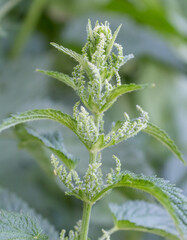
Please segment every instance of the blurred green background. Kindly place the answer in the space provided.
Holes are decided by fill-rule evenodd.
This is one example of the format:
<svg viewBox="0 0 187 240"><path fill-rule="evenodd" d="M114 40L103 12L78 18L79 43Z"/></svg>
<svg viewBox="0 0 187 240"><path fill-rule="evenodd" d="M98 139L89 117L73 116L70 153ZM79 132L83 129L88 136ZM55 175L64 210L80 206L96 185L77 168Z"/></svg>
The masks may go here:
<svg viewBox="0 0 187 240"><path fill-rule="evenodd" d="M166 130L179 146L186 160L187 152L187 0L181 0L28 0L0 0L0 120L11 114L30 109L53 107L67 113L72 114L72 108L78 98L70 88L54 80L35 72L36 68L61 71L70 75L75 64L73 60L52 48L49 43L55 42L79 52L86 41L86 26L89 17L93 25L97 19L103 22L108 20L113 31L122 23L122 27L117 40L124 48L125 54L133 53L136 57L120 69L123 83L154 83L155 87L123 96L118 101L105 115L106 129L109 129L112 122L123 118L123 112L127 111L132 118L136 116L136 104L142 106L144 110L148 111L151 121ZM39 213L53 224L59 232L61 228L71 229L81 217L82 203L76 199L64 196L64 188L46 171L44 162L50 160L50 153L43 149L29 152L27 144L22 143L15 130L9 130L0 137L0 186L4 187L17 194ZM132 171L166 178L180 187L187 193L187 172L183 165L162 146L149 136L142 133L135 137L103 152L104 173L115 165L110 155L115 154L121 159L123 168ZM111 227L112 221L107 204L109 202L116 202L121 203L128 199L146 199L151 202L155 200L140 192L127 189L117 189L103 199L93 208L90 231L91 238L95 239L102 234L101 229L107 229ZM69 152L80 157L79 171L84 174L88 161L88 154L77 138L68 130L48 121L42 121L31 125L41 132L51 132L55 130L62 132L65 145ZM159 240L161 237L141 233L129 232L121 232L114 235L111 239L146 240Z"/></svg>

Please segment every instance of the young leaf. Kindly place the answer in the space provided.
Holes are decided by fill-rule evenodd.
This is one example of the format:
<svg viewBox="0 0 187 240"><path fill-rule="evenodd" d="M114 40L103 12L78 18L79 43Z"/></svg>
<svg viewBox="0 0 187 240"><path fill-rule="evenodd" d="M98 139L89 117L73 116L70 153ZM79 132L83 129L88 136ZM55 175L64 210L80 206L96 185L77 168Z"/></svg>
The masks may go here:
<svg viewBox="0 0 187 240"><path fill-rule="evenodd" d="M26 131L22 132L23 136L23 144L25 144L25 140L31 142L35 142L40 145L45 147L52 151L55 155L57 155L62 162L70 169L72 169L75 167L77 160L71 156L67 153L64 147L63 142L62 134L58 132L51 133L47 134L40 134L30 128L21 128Z"/></svg>
<svg viewBox="0 0 187 240"><path fill-rule="evenodd" d="M116 30L114 33L112 38L109 44L108 45L107 49L106 50L106 60L110 54L112 50L113 45L114 45L116 38L120 30L122 25L120 25Z"/></svg>
<svg viewBox="0 0 187 240"><path fill-rule="evenodd" d="M58 49L60 51L61 51L66 54L75 59L77 62L82 63L83 59L82 55L81 55L74 51L70 49L66 48L61 45L59 45L55 43L52 42L51 45Z"/></svg>
<svg viewBox="0 0 187 240"><path fill-rule="evenodd" d="M155 125L148 123L147 126L143 131L154 137L160 141L162 143L172 152L185 164L186 164L185 160L184 160L182 155L180 151L176 145L175 145L174 141L170 138L166 132Z"/></svg>
<svg viewBox="0 0 187 240"><path fill-rule="evenodd" d="M21 213L8 212L3 210L0 210L0 238L4 240L31 240L35 239L42 240L47 240L48 238L46 235L42 234L42 230L37 220L33 218L28 215Z"/></svg>
<svg viewBox="0 0 187 240"><path fill-rule="evenodd" d="M46 75L54 78L66 84L71 87L72 87L75 91L76 87L71 77L66 74L64 74L60 72L51 71L47 71L39 69L38 69L35 71L42 73Z"/></svg>
<svg viewBox="0 0 187 240"><path fill-rule="evenodd" d="M162 207L157 204L150 203L143 201L129 201L122 205L112 204L110 204L110 209L112 213L114 221L115 228L118 230L125 230L140 231L147 232L159 235L167 238L173 240L180 240L180 237L174 226L173 222L167 213Z"/></svg>
<svg viewBox="0 0 187 240"><path fill-rule="evenodd" d="M68 55L73 58L82 66L86 73L87 73L88 77L92 79L93 78L91 69L90 69L89 65L89 61L84 59L82 55L77 53L76 52L62 46L55 43L51 43L51 45L58 49L60 51Z"/></svg>
<svg viewBox="0 0 187 240"><path fill-rule="evenodd" d="M73 131L76 132L76 122L72 117L67 114L65 114L58 110L52 109L34 109L36 110L32 110L16 115L11 115L13 116L9 118L5 120L4 120L2 124L0 124L0 132L1 132L6 129L21 123L37 120L46 119L48 119L56 121L64 125L69 128Z"/></svg>
<svg viewBox="0 0 187 240"><path fill-rule="evenodd" d="M106 101L106 103L101 107L100 112L103 112L110 108L117 99L117 98L123 94L134 91L138 90L143 89L146 85L127 84L123 84L123 85L117 87L113 90L111 92L107 98Z"/></svg>
<svg viewBox="0 0 187 240"><path fill-rule="evenodd" d="M147 192L155 197L163 206L167 210L174 222L177 229L180 234L182 239L184 240L184 235L187 231L187 198L181 194L182 190L179 189L170 184L166 181L162 179L154 177L149 177L142 175L137 175L128 171L126 171L116 177L114 173L110 178L112 183L102 190L93 200L94 202L101 198L109 190L118 187L129 187L139 189L143 191Z"/></svg>
<svg viewBox="0 0 187 240"><path fill-rule="evenodd" d="M49 240L55 240L59 239L58 234L59 236L58 232L56 232L53 226L45 219L44 219L32 209L29 207L27 203L26 203L14 194L0 187L0 208L1 210L5 210L9 212L15 212L20 213L20 211L24 212L28 214L33 218L38 220L41 227L43 229L43 233L49 236ZM18 240L21 240L19 237ZM0 220L0 224L1 226L1 222Z"/></svg>

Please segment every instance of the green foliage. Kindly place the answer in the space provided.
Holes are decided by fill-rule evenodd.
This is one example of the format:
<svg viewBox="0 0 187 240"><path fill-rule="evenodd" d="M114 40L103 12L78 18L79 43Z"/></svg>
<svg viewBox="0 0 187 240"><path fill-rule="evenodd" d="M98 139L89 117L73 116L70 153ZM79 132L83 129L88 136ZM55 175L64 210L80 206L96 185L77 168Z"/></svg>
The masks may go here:
<svg viewBox="0 0 187 240"><path fill-rule="evenodd" d="M13 8L20 2L22 1L20 0L13 0L15 1L9 0L7 1L1 0L0 5L0 20L5 17L8 12Z"/></svg>
<svg viewBox="0 0 187 240"><path fill-rule="evenodd" d="M139 189L143 191L147 192L155 197L164 207L169 213L173 219L175 223L177 229L181 235L181 238L184 239L183 235L187 230L186 211L187 201L186 197L181 194L181 190L170 184L166 181L162 179L155 177L149 177L142 175L136 175L130 172L126 172L116 175L116 173L112 171L112 172L108 174L108 185L97 195L93 201L97 201L99 199L110 189L118 187L129 187Z"/></svg>
<svg viewBox="0 0 187 240"><path fill-rule="evenodd" d="M118 97L126 93L138 90L144 88L144 86L143 85L129 84L125 84L121 85L117 87L113 90L111 92L108 97L107 96L106 102L102 108L101 109L102 113L103 112L110 108L115 101L116 101Z"/></svg>
<svg viewBox="0 0 187 240"><path fill-rule="evenodd" d="M149 122L147 126L143 131L145 132L159 140L159 141L165 145L166 145L167 148L171 151L185 164L185 160L183 158L181 153L178 148L175 144L173 140L171 139L170 138L167 133L158 127L150 123Z"/></svg>
<svg viewBox="0 0 187 240"><path fill-rule="evenodd" d="M6 129L21 123L23 123L36 120L47 119L56 121L66 126L75 131L76 127L76 123L69 115L65 114L58 110L50 109L34 109L36 110L27 111L27 112L15 115L14 115L10 118L4 121L0 126L0 132Z"/></svg>
<svg viewBox="0 0 187 240"><path fill-rule="evenodd" d="M33 225L35 222L37 223L36 230L40 232L41 234L41 230L42 228L42 234L46 234L49 238L49 240L57 240L58 238L58 232L56 232L54 228L47 220L43 218L32 209L28 206L28 204L14 194L0 187L0 211L3 210L5 214L6 213L11 214L17 213L18 218L18 220L20 216L21 218L21 214L26 213L25 217L29 219L34 219ZM38 228L41 226L41 229ZM38 225L39 223L39 227Z"/></svg>
<svg viewBox="0 0 187 240"><path fill-rule="evenodd" d="M37 151L40 146L44 146L55 154L51 156L51 162L54 169L54 175L58 176L61 181L69 191L65 192L83 201L83 209L82 222L77 225L74 230L70 230L69 235L65 237L65 230L61 231L60 240L87 240L92 205L112 189L120 187L128 187L138 189L147 192L156 198L168 212L176 227L176 231L168 227L167 224L160 228L155 224L148 226L149 223L139 226L137 221L131 223L132 219L128 220L123 218L123 224L115 215L115 230L127 226L136 230L147 231L175 239L180 239L184 240L187 232L187 199L182 195L180 190L162 179L155 177L147 177L143 175L137 175L128 171L122 172L120 160L115 156L116 168L111 170L106 176L103 174L102 163L102 150L137 135L140 131L144 131L156 138L167 146L182 161L184 161L180 152L168 135L157 127L149 123L149 116L141 107L137 105L137 109L140 113L139 117L135 119L131 119L127 113L124 113L125 121L118 121L111 126L111 130L106 134L104 118L104 112L112 106L119 96L129 92L142 89L146 85L128 84L121 84L121 78L119 74L120 68L129 60L134 56L131 54L124 57L123 48L120 44L116 43L116 39L121 26L119 26L113 35L108 22L101 24L97 21L93 29L89 19L87 29L87 42L83 48L81 54L59 45L55 43L50 43L60 51L68 55L78 62L74 69L71 77L62 73L40 70L38 71L57 79L74 89L80 98L81 102L77 102L73 109L73 117L58 110L52 109L37 109L14 115L10 118L4 121L0 126L0 133L4 130L22 123L37 120L43 120L47 119L55 121L65 126L74 132L86 147L89 153L90 157L87 168L82 177L75 168L76 160L66 154L62 143L61 134L40 134L31 129L26 128L16 133L21 141L22 146L26 143L26 148L37 146ZM0 221L0 229L2 226L2 231L7 231L3 221L7 219L12 224L12 228L17 228L23 231L27 234L27 230L32 232L31 237L35 239L45 239L34 220L27 215L1 211L2 223ZM110 235L114 232L114 229L108 232L104 231L104 235L100 239L110 239ZM140 202L144 209L143 216L149 210L150 206L148 203ZM16 236L16 232L11 229L13 235L6 236L22 239L21 235ZM61 159L60 163L55 155ZM156 216L152 216L153 221ZM37 155L36 151L32 153ZM123 209L119 211L125 211L123 206ZM30 144L32 141L34 145Z"/></svg>
<svg viewBox="0 0 187 240"><path fill-rule="evenodd" d="M110 204L110 209L112 213L114 221L115 227L115 231L120 230L130 230L147 232L159 235L167 238L173 240L180 240L180 237L176 230L172 221L162 207L161 208L158 204L150 203L142 201L129 201L122 205L112 204Z"/></svg>
<svg viewBox="0 0 187 240"><path fill-rule="evenodd" d="M71 78L66 74L61 73L52 71L46 71L38 69L36 71L40 72L56 79L66 84L74 89L75 89L75 86L73 82L73 79Z"/></svg>
<svg viewBox="0 0 187 240"><path fill-rule="evenodd" d="M16 134L17 134L21 142L20 141L20 146L26 147L26 144L29 148L29 144L35 144L35 147L40 148L44 147L50 150L59 157L62 162L70 169L75 167L77 161L74 157L67 153L67 152L63 144L63 139L62 135L58 132L51 133L45 134L40 134L30 128L22 126L18 126L20 127L16 129ZM33 146L31 146L31 153L33 149ZM47 160L46 158L45 161Z"/></svg>
<svg viewBox="0 0 187 240"><path fill-rule="evenodd" d="M46 240L49 238L45 235L41 234L42 231L37 221L29 216L21 213L15 213L7 212L1 209L0 214L0 235L1 239L7 240L11 240L15 239L24 240L24 239L28 240L35 239L42 240Z"/></svg>
<svg viewBox="0 0 187 240"><path fill-rule="evenodd" d="M1 26L2 23L1 23L4 18L5 18L9 11L13 9L17 4L20 4L18 3L22 1L20 0L13 0L15 1L9 0L7 1L1 0L0 5L0 35L2 35L4 33Z"/></svg>

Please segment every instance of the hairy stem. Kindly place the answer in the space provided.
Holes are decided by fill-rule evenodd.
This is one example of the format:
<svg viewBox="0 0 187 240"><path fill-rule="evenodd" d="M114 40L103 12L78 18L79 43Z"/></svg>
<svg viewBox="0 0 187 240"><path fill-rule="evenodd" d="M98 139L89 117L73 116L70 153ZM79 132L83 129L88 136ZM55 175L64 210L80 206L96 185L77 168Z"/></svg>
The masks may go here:
<svg viewBox="0 0 187 240"><path fill-rule="evenodd" d="M96 162L97 156L97 152L93 152L92 154L90 151L90 164Z"/></svg>
<svg viewBox="0 0 187 240"><path fill-rule="evenodd" d="M89 227L90 217L92 205L91 203L84 202L83 209L82 223L82 227L81 231L80 240L87 240L88 236L88 231Z"/></svg>
<svg viewBox="0 0 187 240"><path fill-rule="evenodd" d="M99 132L100 126L100 115L98 114L94 114L94 118L95 124Z"/></svg>
<svg viewBox="0 0 187 240"><path fill-rule="evenodd" d="M100 238L99 239L99 240L103 240L107 239L107 237L111 235L118 230L116 227L113 227L113 228L105 232L104 233L102 237Z"/></svg>

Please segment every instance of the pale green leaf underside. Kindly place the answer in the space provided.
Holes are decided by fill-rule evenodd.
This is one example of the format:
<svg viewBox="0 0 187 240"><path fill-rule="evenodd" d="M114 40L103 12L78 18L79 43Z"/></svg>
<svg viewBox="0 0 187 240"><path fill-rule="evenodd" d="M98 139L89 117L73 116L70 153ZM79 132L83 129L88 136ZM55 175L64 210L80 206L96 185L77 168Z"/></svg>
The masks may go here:
<svg viewBox="0 0 187 240"><path fill-rule="evenodd" d="M35 71L42 73L46 75L54 78L66 84L74 89L76 89L76 87L74 83L72 78L66 74L60 73L62 72L51 71L47 71L39 69L38 69Z"/></svg>
<svg viewBox="0 0 187 240"><path fill-rule="evenodd" d="M21 213L8 212L3 210L0 210L0 239L5 240L31 240L35 239L42 240L47 240L48 238L46 235L42 234L42 230L39 225L38 221L32 217L28 215Z"/></svg>
<svg viewBox="0 0 187 240"><path fill-rule="evenodd" d="M148 123L147 127L144 129L142 130L145 132L154 137L162 143L171 151L185 164L186 164L185 160L184 160L182 155L178 148L175 144L173 140L170 138L166 132L155 125Z"/></svg>
<svg viewBox="0 0 187 240"><path fill-rule="evenodd" d="M30 134L31 140L31 141L34 140L38 142L42 145L46 147L51 150L54 154L58 156L61 161L70 169L72 169L75 167L77 160L72 156L67 153L63 144L63 140L62 136L63 135L58 132L51 133L45 134L40 134L30 128L25 128L29 136Z"/></svg>
<svg viewBox="0 0 187 240"><path fill-rule="evenodd" d="M127 84L123 84L123 85L117 87L113 90L111 92L108 97L107 96L106 102L102 107L100 111L103 112L110 108L115 101L116 101L118 97L126 93L138 90L143 89L146 85Z"/></svg>
<svg viewBox="0 0 187 240"><path fill-rule="evenodd" d="M30 216L35 219L35 218L39 221L39 225L40 225L43 231L42 233L47 235L49 236L49 240L57 240L59 235L58 232L56 232L54 228L47 220L43 219L40 215L36 214L34 210L29 207L27 203L26 203L21 199L14 194L0 187L0 208L1 210L5 210L9 212L15 212L20 213L20 211L26 213ZM0 239L4 239L5 238L0 238ZM17 239L21 240L20 238Z"/></svg>
<svg viewBox="0 0 187 240"><path fill-rule="evenodd" d="M9 118L5 120L4 120L2 124L0 124L0 132L2 132L4 130L17 125L18 124L27 122L37 120L47 119L56 121L69 128L73 131L76 132L76 121L71 118L72 117L67 114L65 114L58 110L52 109L34 109L36 110L31 110L26 112L15 115L11 115L13 116Z"/></svg>
<svg viewBox="0 0 187 240"><path fill-rule="evenodd" d="M114 175L113 178L114 184L112 184L102 190L93 200L94 201L98 200L99 199L109 190L118 187L129 187L142 190L154 196L163 206L168 212L173 220L178 231L181 235L181 239L185 240L184 239L182 234L187 232L187 198L180 193L183 191L170 184L166 181L162 179L155 177L156 176L151 177L147 177L143 175L137 175L133 173L127 171L116 177Z"/></svg>
<svg viewBox="0 0 187 240"><path fill-rule="evenodd" d="M162 207L157 204L150 203L143 201L129 201L122 205L112 204L110 204L110 209L112 213L114 221L115 227L119 230L125 230L140 231L147 232L159 235L167 238L173 240L180 240L180 237L174 226L173 222L167 213Z"/></svg>
<svg viewBox="0 0 187 240"><path fill-rule="evenodd" d="M20 124L16 126L15 125L14 132L19 141L19 147L27 150L34 158L38 163L45 173L47 173L49 176L54 177L54 174L52 169L50 160L49 155L46 150L40 142L27 132L27 131L24 124Z"/></svg>

